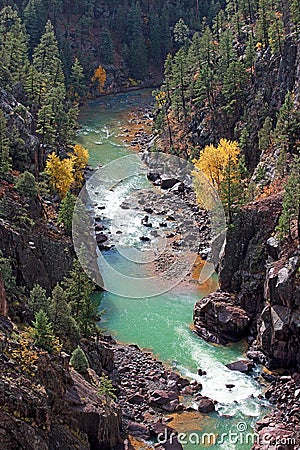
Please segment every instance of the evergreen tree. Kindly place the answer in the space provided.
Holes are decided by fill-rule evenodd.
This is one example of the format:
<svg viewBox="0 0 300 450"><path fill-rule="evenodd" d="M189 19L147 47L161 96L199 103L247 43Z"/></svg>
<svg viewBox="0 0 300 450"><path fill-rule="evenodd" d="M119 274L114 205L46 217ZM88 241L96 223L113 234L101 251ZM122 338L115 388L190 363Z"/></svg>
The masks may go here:
<svg viewBox="0 0 300 450"><path fill-rule="evenodd" d="M149 27L150 49L149 54L153 61L158 60L160 60L162 56L163 57L165 56L162 51L161 48L162 41L161 36L161 30L159 17L155 11L151 11L150 14L149 23Z"/></svg>
<svg viewBox="0 0 300 450"><path fill-rule="evenodd" d="M225 31L221 33L220 40L219 49L220 47L220 57L218 66L219 66L220 73L221 75L225 73L228 69L231 63L235 60L236 60L236 54L233 47L233 36L232 32L228 29L225 30Z"/></svg>
<svg viewBox="0 0 300 450"><path fill-rule="evenodd" d="M179 19L179 21L175 24L174 29L174 40L180 45L187 45L189 41L189 36L190 32L189 28L186 24L183 19Z"/></svg>
<svg viewBox="0 0 300 450"><path fill-rule="evenodd" d="M270 24L269 13L269 4L270 0L258 0L258 15L256 23L256 35L258 40L266 47L269 45L269 38L268 33Z"/></svg>
<svg viewBox="0 0 300 450"><path fill-rule="evenodd" d="M226 103L223 109L230 114L237 111L241 108L245 101L246 88L248 80L248 73L246 72L244 64L240 60L235 60L231 62L227 70L224 75L222 92L224 96Z"/></svg>
<svg viewBox="0 0 300 450"><path fill-rule="evenodd" d="M74 319L71 314L71 309L68 303L68 296L64 290L60 285L56 285L52 292L51 299L49 306L49 317L51 321L53 329L56 335L63 341L67 341L76 342L79 337L79 333L77 325Z"/></svg>
<svg viewBox="0 0 300 450"><path fill-rule="evenodd" d="M46 290L41 287L41 286L37 284L31 289L28 304L34 315L40 311L41 310L47 312L49 307L49 299L48 299L46 294Z"/></svg>
<svg viewBox="0 0 300 450"><path fill-rule="evenodd" d="M27 31L30 37L30 51L32 52L37 45L45 27L47 18L47 12L44 6L44 2L41 0L29 0L25 8L24 13L24 18Z"/></svg>
<svg viewBox="0 0 300 450"><path fill-rule="evenodd" d="M289 91L286 95L284 102L278 113L276 126L272 137L275 145L283 152L295 152L297 148L299 135L300 131L300 113L294 104L292 93Z"/></svg>
<svg viewBox="0 0 300 450"><path fill-rule="evenodd" d="M0 15L0 57L1 61L0 74L0 81L2 86L11 89L13 85L24 80L29 65L27 53L27 37L23 26L20 19L15 11L9 6L7 6L1 10Z"/></svg>
<svg viewBox="0 0 300 450"><path fill-rule="evenodd" d="M87 370L89 366L89 364L86 356L82 349L78 346L73 352L71 356L70 362L74 369L78 372L82 374L84 374Z"/></svg>
<svg viewBox="0 0 300 450"><path fill-rule="evenodd" d="M268 32L269 42L271 49L274 54L278 53L282 54L284 37L285 32L284 28L282 10L282 4L280 0L271 0L269 16L269 27Z"/></svg>
<svg viewBox="0 0 300 450"><path fill-rule="evenodd" d="M257 56L253 37L251 33L250 35L249 33L245 51L245 67L251 69L251 72L253 72L254 66L255 61Z"/></svg>
<svg viewBox="0 0 300 450"><path fill-rule="evenodd" d="M300 29L300 0L291 0L290 3L290 16L292 23L292 28L298 36Z"/></svg>
<svg viewBox="0 0 300 450"><path fill-rule="evenodd" d="M283 208L282 213L279 220L279 224L277 228L279 235L282 239L288 235L291 236L291 226L293 222L296 222L297 230L297 237L300 238L300 188L299 190L300 182L300 159L298 155L294 158L294 160L292 164L291 171L289 178L285 186L285 191L283 201Z"/></svg>
<svg viewBox="0 0 300 450"><path fill-rule="evenodd" d="M2 110L0 110L0 176L4 176L10 171L12 167L11 166L10 149L9 140L7 136L7 122L4 115Z"/></svg>
<svg viewBox="0 0 300 450"><path fill-rule="evenodd" d="M72 226L73 214L76 201L76 197L69 191L68 191L65 197L62 201L60 207L58 215L58 223L63 226L65 230L68 235L71 235L72 231Z"/></svg>
<svg viewBox="0 0 300 450"><path fill-rule="evenodd" d="M105 396L106 402L109 404L111 400L112 399L116 399L115 389L111 380L106 375L102 375L100 378L100 383L98 391L98 394L101 396Z"/></svg>
<svg viewBox="0 0 300 450"><path fill-rule="evenodd" d="M100 57L101 61L105 64L113 64L114 60L114 54L113 43L111 34L109 30L108 30L101 32L100 39Z"/></svg>
<svg viewBox="0 0 300 450"><path fill-rule="evenodd" d="M143 34L142 25L142 19L140 5L138 1L132 3L130 11L128 15L127 26L128 43L129 51L129 61L130 73L133 78L138 79L143 79L147 73L147 53Z"/></svg>
<svg viewBox="0 0 300 450"><path fill-rule="evenodd" d="M70 84L69 88L70 92L70 96L73 101L79 101L85 97L87 93L87 90L83 68L78 59L79 58L76 58L71 70L70 81L69 85Z"/></svg>
<svg viewBox="0 0 300 450"><path fill-rule="evenodd" d="M45 31L41 38L41 41L35 49L33 55L33 66L37 74L36 82L38 85L38 104L41 105L44 98L53 88L58 87L63 90L64 88L64 76L61 63L58 46L53 27L49 20L46 25Z"/></svg>
<svg viewBox="0 0 300 450"><path fill-rule="evenodd" d="M187 103L186 99L187 91L187 65L185 48L181 47L174 57L172 69L172 81L173 79L172 88L172 96L171 94L172 102L172 106L179 118L182 113L185 118L187 117Z"/></svg>
<svg viewBox="0 0 300 450"><path fill-rule="evenodd" d="M35 317L35 321L33 323L33 328L32 333L35 345L49 352L52 352L56 343L56 340L54 335L52 326L47 315L43 309L36 313Z"/></svg>
<svg viewBox="0 0 300 450"><path fill-rule="evenodd" d="M272 120L269 116L265 119L263 126L259 131L258 133L259 141L259 148L263 153L270 146L271 142L272 121Z"/></svg>
<svg viewBox="0 0 300 450"><path fill-rule="evenodd" d="M66 278L63 284L68 297L71 308L72 314L76 321L82 336L88 337L97 331L97 323L99 322L101 315L98 309L100 303L93 299L91 295L95 289L94 284L83 270L78 260L75 260L72 269L68 278Z"/></svg>
<svg viewBox="0 0 300 450"><path fill-rule="evenodd" d="M26 171L20 175L17 181L15 186L18 191L23 195L30 198L36 198L38 194L37 186L36 185L35 178L33 174L27 171Z"/></svg>
<svg viewBox="0 0 300 450"><path fill-rule="evenodd" d="M18 289L16 283L16 279L13 273L12 264L11 259L9 258L4 257L3 253L0 249L0 276L4 284L4 286L7 298L11 300L15 298L18 292Z"/></svg>

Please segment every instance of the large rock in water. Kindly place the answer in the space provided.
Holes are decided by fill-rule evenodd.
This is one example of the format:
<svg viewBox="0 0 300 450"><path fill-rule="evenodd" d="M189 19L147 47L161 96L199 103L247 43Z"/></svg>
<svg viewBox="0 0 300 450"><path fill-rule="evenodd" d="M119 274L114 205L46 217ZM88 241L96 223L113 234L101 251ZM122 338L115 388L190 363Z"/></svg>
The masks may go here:
<svg viewBox="0 0 300 450"><path fill-rule="evenodd" d="M230 294L222 292L215 292L197 302L194 309L194 325L196 333L205 340L224 345L230 342L237 342L247 334L250 319L244 309L234 304L234 299Z"/></svg>
<svg viewBox="0 0 300 450"><path fill-rule="evenodd" d="M198 406L198 411L205 414L208 414L214 411L215 411L215 406L214 401L206 397L204 397L200 399Z"/></svg>
<svg viewBox="0 0 300 450"><path fill-rule="evenodd" d="M251 361L247 360L240 360L232 363L226 364L226 367L234 371L238 371L242 373L250 373L253 369L254 365Z"/></svg>

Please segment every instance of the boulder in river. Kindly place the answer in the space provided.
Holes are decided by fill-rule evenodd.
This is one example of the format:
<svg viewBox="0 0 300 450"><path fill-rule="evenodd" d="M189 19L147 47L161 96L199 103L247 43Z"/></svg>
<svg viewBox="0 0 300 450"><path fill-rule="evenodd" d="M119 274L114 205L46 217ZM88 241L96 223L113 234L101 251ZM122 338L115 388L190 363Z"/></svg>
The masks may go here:
<svg viewBox="0 0 300 450"><path fill-rule="evenodd" d="M234 304L234 299L230 294L223 292L215 292L204 298L197 301L194 310L194 320L195 332L204 339L208 341L223 345L227 344L229 342L237 342L246 335L249 327L250 319L244 309L239 306Z"/></svg>
<svg viewBox="0 0 300 450"><path fill-rule="evenodd" d="M198 405L198 411L202 413L207 414L212 412L215 411L215 405L213 400L206 397L204 397L200 399Z"/></svg>
<svg viewBox="0 0 300 450"><path fill-rule="evenodd" d="M244 360L235 361L235 362L227 364L226 367L234 371L238 371L242 373L250 373L253 369L254 365L253 362L244 359Z"/></svg>

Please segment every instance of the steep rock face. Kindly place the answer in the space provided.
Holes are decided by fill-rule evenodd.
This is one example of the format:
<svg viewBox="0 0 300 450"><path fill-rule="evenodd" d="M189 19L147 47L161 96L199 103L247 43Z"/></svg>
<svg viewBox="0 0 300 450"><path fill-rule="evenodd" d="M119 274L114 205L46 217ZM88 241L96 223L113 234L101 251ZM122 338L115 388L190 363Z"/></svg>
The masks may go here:
<svg viewBox="0 0 300 450"><path fill-rule="evenodd" d="M25 230L16 231L9 223L0 220L0 248L6 257L11 257L18 283L29 289L35 284L39 284L48 291L55 286L55 284L66 276L71 267L74 255L71 243L58 237L54 238L44 233L32 232Z"/></svg>
<svg viewBox="0 0 300 450"><path fill-rule="evenodd" d="M243 308L252 319L262 310L264 303L265 266L267 258L266 242L273 232L278 220L281 210L281 197L279 194L251 204L243 208L234 215L233 223L232 227L228 230L226 247L224 257L222 260L219 276L220 286L221 290L233 293L237 293L237 304Z"/></svg>
<svg viewBox="0 0 300 450"><path fill-rule="evenodd" d="M59 356L51 356L27 344L10 321L0 316L0 434L1 438L0 445L1 450L28 449L36 450L64 448L70 450L76 448L80 450L109 450L113 449L122 442L120 435L121 427L121 417L119 408L112 402L108 404L104 398L98 395L98 386L99 380L95 372L90 371L86 379L63 362Z"/></svg>
<svg viewBox="0 0 300 450"><path fill-rule="evenodd" d="M3 89L0 89L0 108L3 112L7 121L10 138L12 138L11 145L11 151L15 169L16 168L22 170L26 167L20 165L20 152L24 157L26 151L26 155L23 159L27 160L27 168L33 167L39 144L38 138L33 134L34 128L34 118L23 105L16 100L15 97Z"/></svg>
<svg viewBox="0 0 300 450"><path fill-rule="evenodd" d="M300 260L298 252L293 256L269 263L266 276L265 289L265 295L266 305L263 310L259 319L257 333L257 340L255 344L256 348L266 354L268 366L272 368L289 367L300 367L300 285L299 274Z"/></svg>
<svg viewBox="0 0 300 450"><path fill-rule="evenodd" d="M196 304L194 312L194 320L195 330L199 335L208 340L221 343L238 340L250 333L256 335L256 320L265 305L264 290L267 254L266 244L277 223L281 208L281 195L276 195L251 204L242 208L233 215L233 223L228 232L225 250L220 266L219 279L221 292L214 293L205 299L199 300ZM226 311L225 317L222 311Z"/></svg>

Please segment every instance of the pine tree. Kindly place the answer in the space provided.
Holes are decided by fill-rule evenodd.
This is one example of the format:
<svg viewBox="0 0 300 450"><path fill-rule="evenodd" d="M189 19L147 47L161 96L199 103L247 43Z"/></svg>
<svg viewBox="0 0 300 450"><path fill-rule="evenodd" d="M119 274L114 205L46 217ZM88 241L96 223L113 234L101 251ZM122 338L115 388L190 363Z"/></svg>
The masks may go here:
<svg viewBox="0 0 300 450"><path fill-rule="evenodd" d="M189 28L186 24L182 18L175 24L174 29L174 39L179 45L184 46L182 45L187 45L189 41L189 36L190 32Z"/></svg>
<svg viewBox="0 0 300 450"><path fill-rule="evenodd" d="M187 103L186 99L187 77L187 65L185 48L181 47L174 57L172 69L172 77L173 81L172 86L172 93L171 97L172 101L172 107L179 117L183 114L184 118L188 117L187 116Z"/></svg>
<svg viewBox="0 0 300 450"><path fill-rule="evenodd" d="M252 74L253 73L255 61L256 61L257 55L252 34L249 34L246 46L245 53L245 67L251 69Z"/></svg>
<svg viewBox="0 0 300 450"><path fill-rule="evenodd" d="M35 345L49 352L52 352L56 343L56 340L54 335L52 326L47 315L42 308L40 311L36 313L35 317L35 321L33 323L33 327L32 334L34 341Z"/></svg>
<svg viewBox="0 0 300 450"><path fill-rule="evenodd" d="M4 115L2 110L0 110L0 176L5 176L11 170L12 166L11 167L10 149L9 140L7 136L7 122Z"/></svg>
<svg viewBox="0 0 300 450"><path fill-rule="evenodd" d="M283 50L283 44L285 31L284 28L282 8L282 3L277 0L271 0L270 10L269 15L269 30L268 28L269 43L273 54L279 53L282 54Z"/></svg>
<svg viewBox="0 0 300 450"><path fill-rule="evenodd" d="M60 207L58 215L58 223L63 226L65 230L68 235L71 235L72 231L72 226L73 214L76 201L76 197L69 191L68 191L65 197L62 201Z"/></svg>
<svg viewBox="0 0 300 450"><path fill-rule="evenodd" d="M30 51L32 52L37 45L45 27L47 18L47 12L44 7L44 3L40 0L29 0L25 8L24 13L24 18L27 31L30 37Z"/></svg>
<svg viewBox="0 0 300 450"><path fill-rule="evenodd" d="M156 12L151 10L150 14L149 23L149 30L150 46L149 53L151 58L155 61L160 60L162 56L163 57L165 56L161 50L161 45L162 41L161 36L161 31L159 18Z"/></svg>
<svg viewBox="0 0 300 450"><path fill-rule="evenodd" d="M73 101L79 101L85 97L87 93L87 91L83 69L83 68L78 59L79 58L76 58L71 70L70 81L69 86L70 96Z"/></svg>
<svg viewBox="0 0 300 450"><path fill-rule="evenodd" d="M300 29L300 0L291 0L290 3L290 15L292 23L292 28L298 36Z"/></svg>
<svg viewBox="0 0 300 450"><path fill-rule="evenodd" d="M74 319L71 314L71 309L68 303L68 297L65 291L60 285L56 285L52 292L51 299L49 305L49 317L51 321L53 329L56 335L63 341L69 341L73 342L77 341L79 337L79 333L77 325Z"/></svg>
<svg viewBox="0 0 300 450"><path fill-rule="evenodd" d="M101 396L105 396L106 402L109 404L112 399L116 399L115 389L111 380L107 376L103 375L100 378L100 383L98 391L98 394Z"/></svg>
<svg viewBox="0 0 300 450"><path fill-rule="evenodd" d="M299 135L300 131L300 113L294 104L293 97L292 93L289 91L286 95L284 102L278 113L276 126L272 137L275 145L283 152L296 152L298 144Z"/></svg>
<svg viewBox="0 0 300 450"><path fill-rule="evenodd" d="M258 17L256 23L256 35L258 40L266 47L269 45L269 37L268 33L270 24L269 14L270 6L269 4L270 0L258 0Z"/></svg>
<svg viewBox="0 0 300 450"><path fill-rule="evenodd" d="M100 35L100 60L105 64L113 64L114 60L114 54L113 43L111 34L109 30L104 30Z"/></svg>
<svg viewBox="0 0 300 450"><path fill-rule="evenodd" d="M263 126L259 131L258 133L259 141L259 148L263 153L270 146L271 142L272 121L272 120L269 116L265 119Z"/></svg>
<svg viewBox="0 0 300 450"><path fill-rule="evenodd" d="M285 191L283 201L283 208L282 213L279 220L279 224L277 230L281 239L282 239L288 235L291 236L291 226L294 221L297 225L297 237L300 238L300 188L299 190L300 182L300 159L298 155L294 158L294 160L292 164L291 171L289 178L285 186Z"/></svg>
<svg viewBox="0 0 300 450"><path fill-rule="evenodd" d="M246 88L248 81L249 77L244 65L240 60L233 60L230 64L227 70L224 75L222 92L224 96L226 103L224 107L225 111L230 114L239 110L245 101Z"/></svg>
<svg viewBox="0 0 300 450"><path fill-rule="evenodd" d="M98 309L100 304L96 300L92 299L91 295L94 290L94 284L83 270L78 260L75 260L71 271L69 277L64 280L64 287L69 299L69 303L71 307L72 314L75 319L80 331L81 335L85 337L88 337L97 331L97 323L99 322L101 315Z"/></svg>
<svg viewBox="0 0 300 450"><path fill-rule="evenodd" d="M47 312L49 307L49 299L48 299L46 294L46 290L41 287L41 286L37 284L31 289L28 304L34 315L37 313L41 310Z"/></svg>
<svg viewBox="0 0 300 450"><path fill-rule="evenodd" d="M12 262L10 258L8 258L4 257L3 253L0 249L0 276L4 284L5 291L6 295L7 298L11 300L16 298L16 296L18 293L18 289L16 283L16 278L13 273Z"/></svg>
<svg viewBox="0 0 300 450"><path fill-rule="evenodd" d="M78 346L73 352L71 356L70 363L76 371L82 374L86 374L85 373L89 367L89 364L86 356L82 349Z"/></svg>
<svg viewBox="0 0 300 450"><path fill-rule="evenodd" d="M127 23L127 30L129 53L129 60L130 74L133 78L138 79L143 79L147 73L147 59L146 57L147 53L142 27L142 18L140 5L138 1L133 2L129 13Z"/></svg>
<svg viewBox="0 0 300 450"><path fill-rule="evenodd" d="M44 34L42 36L39 44L35 49L33 55L33 67L38 75L36 81L38 84L38 97L37 101L40 106L44 98L52 88L58 87L64 90L64 76L62 68L62 63L60 59L59 50L53 27L49 20L46 25Z"/></svg>
<svg viewBox="0 0 300 450"><path fill-rule="evenodd" d="M27 171L24 171L19 177L17 181L15 186L18 191L23 195L29 198L36 198L38 194L35 178L33 174Z"/></svg>
<svg viewBox="0 0 300 450"><path fill-rule="evenodd" d="M0 15L0 58L1 60L0 75L1 86L11 89L13 85L24 80L29 64L27 53L27 38L24 27L16 12L9 6L7 6L1 10Z"/></svg>

